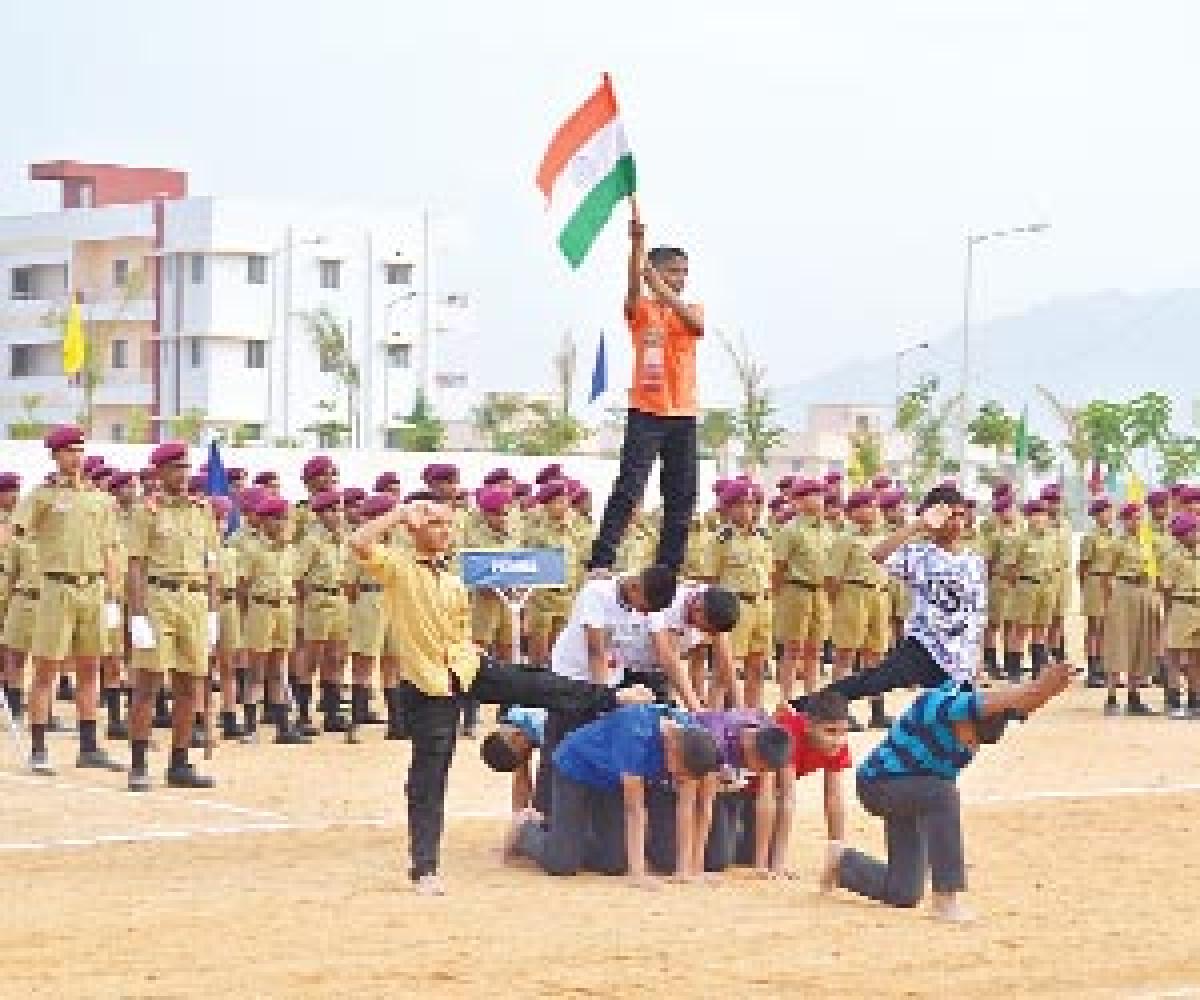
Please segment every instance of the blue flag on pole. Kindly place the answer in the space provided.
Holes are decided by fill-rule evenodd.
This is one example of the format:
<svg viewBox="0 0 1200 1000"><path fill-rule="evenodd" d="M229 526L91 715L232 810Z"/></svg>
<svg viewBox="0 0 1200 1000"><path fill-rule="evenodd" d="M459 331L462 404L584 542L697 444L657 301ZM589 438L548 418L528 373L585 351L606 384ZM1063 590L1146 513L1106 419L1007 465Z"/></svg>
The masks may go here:
<svg viewBox="0 0 1200 1000"><path fill-rule="evenodd" d="M207 480L206 492L208 496L223 496L233 501L228 476L221 457L218 442L214 439L209 444ZM228 520L225 533L227 537L239 528L240 520L239 513L235 503Z"/></svg>
<svg viewBox="0 0 1200 1000"><path fill-rule="evenodd" d="M604 332L601 330L592 376L589 403L593 403L608 390L607 362Z"/></svg>

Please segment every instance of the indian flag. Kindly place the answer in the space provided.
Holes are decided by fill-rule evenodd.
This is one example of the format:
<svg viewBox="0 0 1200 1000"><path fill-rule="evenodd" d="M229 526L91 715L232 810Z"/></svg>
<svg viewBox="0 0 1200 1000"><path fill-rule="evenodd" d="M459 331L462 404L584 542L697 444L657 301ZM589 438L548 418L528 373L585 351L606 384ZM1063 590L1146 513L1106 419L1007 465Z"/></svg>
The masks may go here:
<svg viewBox="0 0 1200 1000"><path fill-rule="evenodd" d="M606 73L600 85L578 110L556 131L537 173L537 183L547 200L549 208L560 225L557 243L573 269L579 266L620 200L632 195L636 189L636 170L609 77Z"/></svg>

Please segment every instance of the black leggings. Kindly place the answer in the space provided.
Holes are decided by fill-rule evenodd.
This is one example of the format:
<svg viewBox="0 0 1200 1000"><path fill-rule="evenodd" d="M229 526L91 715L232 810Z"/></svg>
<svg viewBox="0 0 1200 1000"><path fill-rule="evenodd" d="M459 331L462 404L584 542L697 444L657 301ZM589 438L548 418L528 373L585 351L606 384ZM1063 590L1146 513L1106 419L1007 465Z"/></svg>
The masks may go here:
<svg viewBox="0 0 1200 1000"><path fill-rule="evenodd" d="M826 689L839 692L850 702L879 695L900 688L936 688L951 678L932 657L922 644L912 637L905 637L876 667L849 675L829 685ZM794 709L803 713L807 705L808 697L802 696L789 702Z"/></svg>

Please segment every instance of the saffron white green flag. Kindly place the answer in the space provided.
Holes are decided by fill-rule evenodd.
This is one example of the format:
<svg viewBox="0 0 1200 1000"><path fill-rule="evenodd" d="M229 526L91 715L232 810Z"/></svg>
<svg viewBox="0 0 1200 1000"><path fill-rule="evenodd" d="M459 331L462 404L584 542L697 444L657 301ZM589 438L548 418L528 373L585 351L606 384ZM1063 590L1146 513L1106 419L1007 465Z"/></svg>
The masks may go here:
<svg viewBox="0 0 1200 1000"><path fill-rule="evenodd" d="M572 268L578 268L619 201L634 194L636 187L636 171L609 76L605 74L600 85L578 110L556 131L535 178L559 227L558 245Z"/></svg>

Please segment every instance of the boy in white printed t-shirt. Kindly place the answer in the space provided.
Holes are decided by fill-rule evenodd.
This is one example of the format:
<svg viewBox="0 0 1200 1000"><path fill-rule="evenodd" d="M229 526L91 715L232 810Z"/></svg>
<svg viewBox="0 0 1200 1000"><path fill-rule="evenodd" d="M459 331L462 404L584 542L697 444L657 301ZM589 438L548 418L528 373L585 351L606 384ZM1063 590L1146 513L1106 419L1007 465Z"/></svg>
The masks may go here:
<svg viewBox="0 0 1200 1000"><path fill-rule="evenodd" d="M898 688L936 688L952 680L961 686L972 686L978 669L987 602L986 568L982 557L960 545L968 506L956 486L946 483L931 490L918 509L918 517L883 539L872 549L872 558L883 565L889 574L905 583L911 592L911 609L905 624L904 637L875 669L846 677L828 686L850 701L880 695ZM798 711L804 712L808 698L800 697L790 703Z"/></svg>

